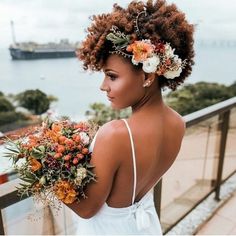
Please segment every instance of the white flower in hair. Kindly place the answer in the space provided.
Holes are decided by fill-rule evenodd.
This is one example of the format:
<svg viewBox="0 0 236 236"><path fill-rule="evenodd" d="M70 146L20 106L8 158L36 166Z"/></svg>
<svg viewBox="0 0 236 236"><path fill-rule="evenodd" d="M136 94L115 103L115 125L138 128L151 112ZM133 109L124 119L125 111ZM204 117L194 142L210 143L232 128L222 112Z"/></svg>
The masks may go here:
<svg viewBox="0 0 236 236"><path fill-rule="evenodd" d="M144 71L144 72L148 73L152 73L156 72L157 68L158 64L159 66L160 60L159 55L158 57L155 53L152 57L146 59L143 63L143 67L142 67Z"/></svg>
<svg viewBox="0 0 236 236"><path fill-rule="evenodd" d="M172 49L169 43L166 43L165 46L165 55L169 58L173 58L175 56L174 53L175 49Z"/></svg>
<svg viewBox="0 0 236 236"><path fill-rule="evenodd" d="M113 51L109 51L112 53L116 53L122 55L131 59L131 61L134 65L138 65L139 63L143 64L142 68L145 73L157 73L158 75L162 75L168 79L174 79L175 77L179 77L182 70L187 64L187 60L182 61L179 56L175 54L175 49L171 47L170 43L166 42L162 42L160 39L158 42L151 43L153 42L149 39L143 39L131 41L131 35L127 35L119 31L117 27L113 26L111 29L112 32L107 35L105 38L113 43Z"/></svg>
<svg viewBox="0 0 236 236"><path fill-rule="evenodd" d="M167 71L163 74L165 78L166 77L168 79L174 79L175 77L179 77L182 71L182 70L181 66L178 70L170 71L172 70Z"/></svg>
<svg viewBox="0 0 236 236"><path fill-rule="evenodd" d="M176 64L181 65L182 63L182 61L176 54L173 59Z"/></svg>
<svg viewBox="0 0 236 236"><path fill-rule="evenodd" d="M133 55L131 60L134 65L138 65L139 63L140 62L136 61L134 56Z"/></svg>

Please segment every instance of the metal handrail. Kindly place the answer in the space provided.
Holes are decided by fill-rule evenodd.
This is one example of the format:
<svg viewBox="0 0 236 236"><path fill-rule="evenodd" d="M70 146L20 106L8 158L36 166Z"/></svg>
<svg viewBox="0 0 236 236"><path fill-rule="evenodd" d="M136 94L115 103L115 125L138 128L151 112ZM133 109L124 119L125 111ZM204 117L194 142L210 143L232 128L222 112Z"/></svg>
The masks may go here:
<svg viewBox="0 0 236 236"><path fill-rule="evenodd" d="M186 127L189 127L214 116L217 115L221 114L231 109L236 106L236 97L234 97L216 104L210 106L200 110L184 116L185 117L183 117L186 123Z"/></svg>
<svg viewBox="0 0 236 236"><path fill-rule="evenodd" d="M223 115L228 112L234 107L236 107L236 97L232 98L219 103L200 110L192 113L183 117L186 123L187 128L200 122L208 119L216 115ZM28 197L20 198L17 194L15 187L15 185L19 183L19 179L15 180L11 181L4 184L0 185L1 190L0 193L0 235L4 235L3 219L2 218L1 210L11 205L19 202ZM161 180L157 185L154 190L155 196L155 205L157 209L159 216L160 216L161 183ZM219 167L220 173L219 171L217 181L219 185L216 187L217 191L217 195L219 198L220 185L222 181L221 180L222 171L223 163ZM227 133L224 126L223 134L224 132L224 140L221 141L224 149L227 136ZM221 162L223 161L224 153L222 149L220 154L222 157ZM228 119L229 117L227 114L226 118Z"/></svg>

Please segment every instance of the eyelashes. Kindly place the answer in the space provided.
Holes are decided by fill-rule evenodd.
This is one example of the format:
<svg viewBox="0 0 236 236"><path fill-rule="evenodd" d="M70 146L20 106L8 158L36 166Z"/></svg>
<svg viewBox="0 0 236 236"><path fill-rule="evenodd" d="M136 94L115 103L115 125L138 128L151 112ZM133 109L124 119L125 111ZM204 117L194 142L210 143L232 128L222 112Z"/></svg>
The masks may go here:
<svg viewBox="0 0 236 236"><path fill-rule="evenodd" d="M106 76L110 78L110 80L114 81L114 80L118 78L118 76L110 73L107 73Z"/></svg>

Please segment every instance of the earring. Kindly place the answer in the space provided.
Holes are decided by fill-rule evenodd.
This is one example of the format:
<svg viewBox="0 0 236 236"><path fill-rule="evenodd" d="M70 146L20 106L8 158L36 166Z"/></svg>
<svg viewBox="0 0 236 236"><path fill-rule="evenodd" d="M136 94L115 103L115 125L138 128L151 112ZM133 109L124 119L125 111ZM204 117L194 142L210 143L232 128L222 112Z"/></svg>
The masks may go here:
<svg viewBox="0 0 236 236"><path fill-rule="evenodd" d="M147 87L150 86L151 81L149 79L147 82L143 84L143 87Z"/></svg>

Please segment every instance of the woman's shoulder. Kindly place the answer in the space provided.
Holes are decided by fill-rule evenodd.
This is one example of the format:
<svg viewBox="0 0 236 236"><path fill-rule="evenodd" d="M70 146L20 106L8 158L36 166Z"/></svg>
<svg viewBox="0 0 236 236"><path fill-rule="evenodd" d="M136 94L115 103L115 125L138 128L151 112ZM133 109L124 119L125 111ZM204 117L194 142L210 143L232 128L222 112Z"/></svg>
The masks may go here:
<svg viewBox="0 0 236 236"><path fill-rule="evenodd" d="M167 113L169 126L172 128L174 128L174 130L178 131L183 135L184 135L186 127L186 124L184 118L178 113L174 110L172 108L168 107L168 111Z"/></svg>
<svg viewBox="0 0 236 236"><path fill-rule="evenodd" d="M121 162L121 156L125 155L126 149L125 147L126 145L125 126L124 121L120 120L113 120L101 126L98 131L96 137L97 135L96 140L94 145L93 152L97 159L99 155L99 160L109 162L115 162L117 166L119 166Z"/></svg>
<svg viewBox="0 0 236 236"><path fill-rule="evenodd" d="M98 142L101 144L109 143L109 146L114 148L115 146L119 146L122 144L123 138L124 138L126 129L125 124L123 120L113 120L111 121L106 123L99 128L96 139L96 142Z"/></svg>
<svg viewBox="0 0 236 236"><path fill-rule="evenodd" d="M125 128L125 124L123 120L113 120L111 121L110 121L101 126L98 131L99 136L110 138L115 135L116 136L118 136L124 134Z"/></svg>

